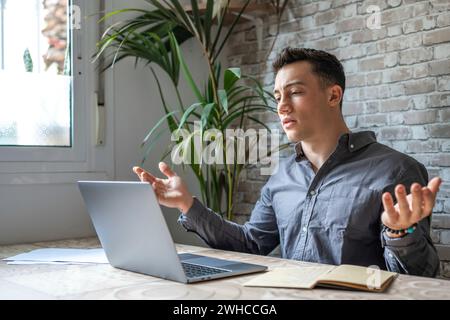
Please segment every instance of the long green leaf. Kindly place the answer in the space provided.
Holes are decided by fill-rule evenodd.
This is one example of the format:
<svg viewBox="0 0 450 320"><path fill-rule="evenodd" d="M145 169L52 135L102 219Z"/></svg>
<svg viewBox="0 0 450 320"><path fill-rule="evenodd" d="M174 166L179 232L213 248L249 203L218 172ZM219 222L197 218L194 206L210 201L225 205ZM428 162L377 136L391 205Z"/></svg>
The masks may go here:
<svg viewBox="0 0 450 320"><path fill-rule="evenodd" d="M193 79L192 75L190 73L186 63L181 53L181 51L173 33L169 33L169 37L173 39L175 46L178 58L179 59L181 68L186 79L189 85L193 91L197 99L203 103L205 103L205 99L204 98L201 94Z"/></svg>
<svg viewBox="0 0 450 320"><path fill-rule="evenodd" d="M215 107L215 103L210 103L204 106L201 116L201 130L203 134L203 130L208 122L211 112L211 110Z"/></svg>
<svg viewBox="0 0 450 320"><path fill-rule="evenodd" d="M227 92L225 90L221 89L217 91L218 95L221 107L222 107L226 114L228 114L228 105Z"/></svg>
<svg viewBox="0 0 450 320"><path fill-rule="evenodd" d="M168 118L177 113L179 111L173 111L163 116L149 132L146 136L141 144L141 147L145 145L148 140L159 126Z"/></svg>
<svg viewBox="0 0 450 320"><path fill-rule="evenodd" d="M186 110L182 117L180 121L179 126L178 128L181 129L184 124L192 113L193 113L195 109L203 105L201 104L203 103L194 103Z"/></svg>
<svg viewBox="0 0 450 320"><path fill-rule="evenodd" d="M233 67L235 68L228 68L224 73L224 90L228 92L233 86L241 77L241 72L240 68L239 68Z"/></svg>

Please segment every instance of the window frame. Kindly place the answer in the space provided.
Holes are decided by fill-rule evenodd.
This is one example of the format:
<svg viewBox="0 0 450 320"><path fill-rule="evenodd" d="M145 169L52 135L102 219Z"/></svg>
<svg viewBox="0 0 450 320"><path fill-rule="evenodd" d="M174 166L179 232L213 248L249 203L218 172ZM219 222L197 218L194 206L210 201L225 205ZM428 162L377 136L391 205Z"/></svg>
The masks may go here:
<svg viewBox="0 0 450 320"><path fill-rule="evenodd" d="M72 28L72 70L73 80L71 142L71 146L0 146L0 184L14 184L66 182L72 182L77 179L74 173L83 173L83 178L88 178L89 173L98 178L111 179L114 175L112 122L113 116L113 105L112 101L113 83L112 73L107 71L105 79L104 92L107 98L106 137L107 143L96 145L94 138L96 127L95 121L96 103L96 92L98 87L99 71L91 61L92 54L95 52L99 34L98 16L101 0L69 0L73 6L80 7L80 29ZM13 176L19 172L22 177L18 180ZM107 10L112 4L106 4Z"/></svg>

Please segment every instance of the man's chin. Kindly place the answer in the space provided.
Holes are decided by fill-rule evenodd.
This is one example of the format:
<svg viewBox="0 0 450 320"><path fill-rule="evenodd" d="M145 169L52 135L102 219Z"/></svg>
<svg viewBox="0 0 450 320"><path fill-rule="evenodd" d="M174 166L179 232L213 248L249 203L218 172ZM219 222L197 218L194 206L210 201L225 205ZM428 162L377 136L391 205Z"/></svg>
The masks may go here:
<svg viewBox="0 0 450 320"><path fill-rule="evenodd" d="M289 142L294 143L296 143L302 140L302 138L300 134L293 132L288 131L288 132L285 131L286 134Z"/></svg>

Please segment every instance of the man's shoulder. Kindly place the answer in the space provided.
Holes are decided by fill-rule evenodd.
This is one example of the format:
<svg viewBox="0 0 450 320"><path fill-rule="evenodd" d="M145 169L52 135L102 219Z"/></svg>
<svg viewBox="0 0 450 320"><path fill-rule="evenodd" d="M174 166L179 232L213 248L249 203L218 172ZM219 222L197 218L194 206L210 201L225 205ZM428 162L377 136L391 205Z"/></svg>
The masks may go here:
<svg viewBox="0 0 450 320"><path fill-rule="evenodd" d="M384 144L376 142L368 146L370 154L375 157L376 157L380 166L384 166L389 171L394 171L398 174L402 175L401 174L407 171L426 171L425 167L423 164L413 157L404 153L394 149Z"/></svg>

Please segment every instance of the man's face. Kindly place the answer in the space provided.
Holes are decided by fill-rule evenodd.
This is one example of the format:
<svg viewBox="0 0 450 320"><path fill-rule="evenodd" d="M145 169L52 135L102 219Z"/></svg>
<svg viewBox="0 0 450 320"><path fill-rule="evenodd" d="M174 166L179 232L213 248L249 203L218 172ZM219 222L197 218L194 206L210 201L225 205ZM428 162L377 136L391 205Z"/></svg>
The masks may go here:
<svg viewBox="0 0 450 320"><path fill-rule="evenodd" d="M312 72L310 63L306 61L298 61L284 66L278 72L275 80L274 95L278 103L278 113L283 128L291 142L296 142L310 138L317 135L325 126L330 124L331 118L330 119L331 110L328 102L328 91L321 86L319 77Z"/></svg>

